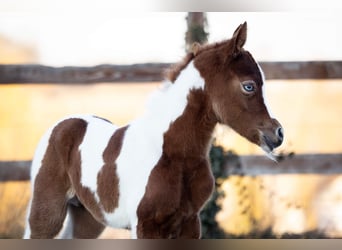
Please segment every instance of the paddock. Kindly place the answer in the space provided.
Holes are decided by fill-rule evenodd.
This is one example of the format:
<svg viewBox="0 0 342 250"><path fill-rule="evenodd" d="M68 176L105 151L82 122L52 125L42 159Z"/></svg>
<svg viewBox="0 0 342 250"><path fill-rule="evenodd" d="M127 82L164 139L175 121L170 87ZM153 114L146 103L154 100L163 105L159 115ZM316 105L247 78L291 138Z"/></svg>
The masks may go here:
<svg viewBox="0 0 342 250"><path fill-rule="evenodd" d="M316 44L313 38L307 48L302 40L288 39L306 34L310 37L323 27L327 33L338 31L337 22L330 26L325 24L339 19L326 13L321 13L317 15L295 16L299 29L281 29L281 33L274 33L272 38L288 42L289 47L303 48L300 58L304 55L306 61L274 61L277 56L269 40L263 41L264 47L260 51L272 56L271 61L259 62L266 75L265 95L272 114L281 122L285 131L285 140L279 150L278 164L269 160L258 147L250 143L227 127L217 126L214 135L214 149L225 149L224 154L212 158L213 170L217 171L218 161L221 175L217 177L215 199L222 190L225 196L209 202L207 207L216 213L209 218L215 225L203 238L342 238L341 214L342 166L341 126L342 88L342 64L337 52L325 58L333 61L323 61L318 52L327 48ZM14 51L26 54L19 60L11 60L3 63L25 63L0 66L0 143L0 238L21 238L23 234L24 220L30 193L29 169L35 147L44 131L61 118L76 113L91 113L108 119L119 125L124 125L143 113L143 107L151 92L161 84L161 73L171 63L154 63L127 65L112 65L106 64L87 67L76 66L58 67L30 64L36 55L26 48ZM101 238L129 238L129 230L116 231L108 227ZM274 26L290 28L295 22L289 24L284 16L267 15L275 20ZM340 34L333 34L329 49L339 44ZM240 16L231 14L229 22L235 22ZM256 22L260 15L252 15L251 19ZM203 225L208 222L208 218L203 218ZM309 26L318 21L322 20L315 26ZM280 54L284 55L285 50L281 49ZM290 36L283 36L287 31ZM219 231L224 234L213 234Z"/></svg>
<svg viewBox="0 0 342 250"><path fill-rule="evenodd" d="M318 234L316 230L324 231L326 237L342 237L338 220L327 218L324 212L327 206L337 207L330 214L338 217L339 199L339 188L341 180L340 139L337 135L342 124L339 118L342 89L342 83L339 79L323 80L288 80L276 79L267 81L266 91L273 112L280 115L287 133L284 144L288 152L294 152L301 160L288 159L290 165L275 165L262 155L260 151L238 135L228 129L219 127L215 133L224 137L218 141L227 149L234 149L242 159L248 159L248 155L255 155L260 161L255 167L254 160L244 163L244 176L230 171L232 176L225 181L223 186L228 196L223 202L223 209L216 217L219 224L229 235L241 236L255 233L255 237L262 237L262 232L267 232L272 225L276 225L273 234L281 235L298 234L308 232L322 237L322 233ZM7 152L1 155L1 204L2 214L6 214L1 220L1 236L8 238L20 238L23 232L24 214L28 199L30 195L28 177L29 163L36 144L44 130L59 118L79 110L87 110L124 124L142 112L143 104L150 92L158 86L161 82L101 83L84 85L62 84L20 84L0 85L1 101L9 105L0 105L2 114L11 114L1 121L1 138L8 138L0 143L1 152ZM288 218L301 218L301 225L294 228L284 222L278 215L286 212ZM125 238L129 236L126 231L108 231L103 237L112 237ZM290 99L297 108L293 113L281 97L290 93L295 93ZM307 109L316 110L317 117L303 115ZM251 202L258 204L255 208L243 213ZM273 184L282 183L288 188L282 191ZM307 136L302 141L294 140L299 136ZM302 103L302 92L306 97L306 103ZM22 171L12 171L8 168L18 168ZM26 142L19 144L14 143L20 140ZM11 108L15 103L18 108ZM22 114L25 119L18 119ZM301 186L306 183L306 190ZM265 188L260 189L261 182ZM316 194L318 188L323 190ZM338 156L332 159L331 154ZM320 166L312 166L317 162ZM282 201L276 205L277 199ZM321 143L311 143L317 140ZM296 209L298 201L300 208ZM288 210L287 204L292 204ZM31 131L26 133L29 126ZM302 191L298 193L296 187ZM241 227L233 227L237 224ZM47 107L43 109L37 107ZM124 106L128 109L120 108Z"/></svg>

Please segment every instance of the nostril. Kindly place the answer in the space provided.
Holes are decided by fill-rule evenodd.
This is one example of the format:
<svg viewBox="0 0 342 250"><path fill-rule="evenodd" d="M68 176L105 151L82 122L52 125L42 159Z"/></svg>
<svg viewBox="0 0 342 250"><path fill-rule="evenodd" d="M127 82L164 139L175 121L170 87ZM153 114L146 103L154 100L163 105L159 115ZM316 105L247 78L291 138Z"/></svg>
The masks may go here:
<svg viewBox="0 0 342 250"><path fill-rule="evenodd" d="M277 128L276 133L279 139L282 141L284 137L283 129L284 128L281 127Z"/></svg>

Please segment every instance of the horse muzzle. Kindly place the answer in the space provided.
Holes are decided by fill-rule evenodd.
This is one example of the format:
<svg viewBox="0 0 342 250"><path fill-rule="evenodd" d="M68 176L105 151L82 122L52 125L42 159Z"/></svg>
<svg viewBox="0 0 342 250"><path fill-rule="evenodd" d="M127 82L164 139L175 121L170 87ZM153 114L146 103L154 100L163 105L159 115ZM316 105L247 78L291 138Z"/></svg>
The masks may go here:
<svg viewBox="0 0 342 250"><path fill-rule="evenodd" d="M273 150L281 145L284 139L284 134L282 126L281 126L277 120L273 119L272 122L272 126L267 128L259 129L259 139L261 148L267 153L271 153Z"/></svg>

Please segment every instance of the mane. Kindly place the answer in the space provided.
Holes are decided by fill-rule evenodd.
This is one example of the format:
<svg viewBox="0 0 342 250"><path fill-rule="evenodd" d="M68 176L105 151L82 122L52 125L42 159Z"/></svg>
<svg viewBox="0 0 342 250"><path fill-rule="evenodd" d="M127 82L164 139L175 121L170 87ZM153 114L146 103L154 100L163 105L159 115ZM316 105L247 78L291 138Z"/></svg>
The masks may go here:
<svg viewBox="0 0 342 250"><path fill-rule="evenodd" d="M186 106L188 92L193 88L201 88L203 82L199 72L197 70L191 69L192 73L185 73L185 75L182 75L186 68L190 66L193 68L196 66L192 65L193 54L188 54L183 61L170 68L168 79L162 82L159 88L158 88L150 94L147 100L145 108L146 114L151 115L158 118L159 120L164 119L168 120L169 123L174 117L172 119L167 116L173 115L173 110L177 110L182 109L185 104ZM181 81L178 85L177 81ZM169 110L169 112L165 112L165 110Z"/></svg>
<svg viewBox="0 0 342 250"><path fill-rule="evenodd" d="M168 69L166 70L165 74L165 78L171 82L174 83L177 78L182 70L193 60L194 56L194 54L192 53L188 53L183 59L182 61L178 63L173 65Z"/></svg>
<svg viewBox="0 0 342 250"><path fill-rule="evenodd" d="M199 49L197 53L198 54L202 53L202 52L214 49L217 49L224 45L226 46L228 42L229 43L231 39L227 39L225 40L209 44L202 45Z"/></svg>
<svg viewBox="0 0 342 250"><path fill-rule="evenodd" d="M225 40L218 42L209 44L201 45L201 46L196 53L192 52L190 52L178 63L174 64L167 69L164 74L164 77L171 82L174 83L178 77L181 71L198 55L205 51L207 51L220 48L221 46L225 45L230 42L230 39L226 40Z"/></svg>

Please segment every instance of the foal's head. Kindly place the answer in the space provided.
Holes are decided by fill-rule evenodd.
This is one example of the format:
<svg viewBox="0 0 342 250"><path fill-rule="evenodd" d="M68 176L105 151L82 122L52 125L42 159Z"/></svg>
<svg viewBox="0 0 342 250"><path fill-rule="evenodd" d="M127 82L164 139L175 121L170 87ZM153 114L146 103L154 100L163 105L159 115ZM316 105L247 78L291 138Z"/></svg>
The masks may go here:
<svg viewBox="0 0 342 250"><path fill-rule="evenodd" d="M249 52L243 49L246 40L247 32L247 24L245 23L237 28L231 39L223 42L205 46L195 45L193 47L194 63L200 72L201 76L205 79L205 90L209 98L212 111L215 115L218 121L229 126L250 141L258 145L267 153L271 153L273 149L279 146L283 140L283 130L279 122L275 119L271 118L264 103L263 94L263 88L264 80L262 70Z"/></svg>

